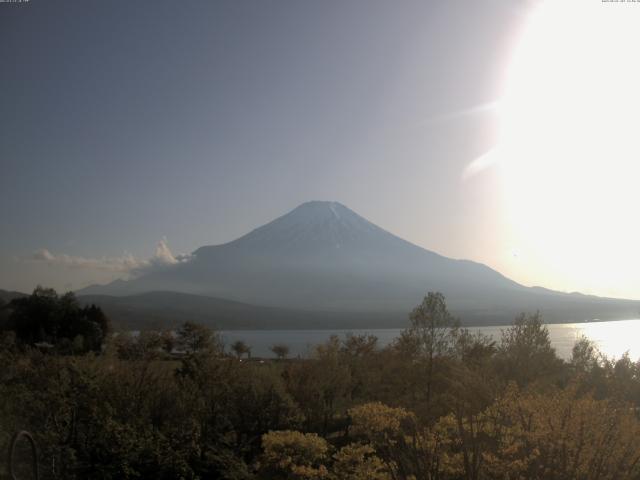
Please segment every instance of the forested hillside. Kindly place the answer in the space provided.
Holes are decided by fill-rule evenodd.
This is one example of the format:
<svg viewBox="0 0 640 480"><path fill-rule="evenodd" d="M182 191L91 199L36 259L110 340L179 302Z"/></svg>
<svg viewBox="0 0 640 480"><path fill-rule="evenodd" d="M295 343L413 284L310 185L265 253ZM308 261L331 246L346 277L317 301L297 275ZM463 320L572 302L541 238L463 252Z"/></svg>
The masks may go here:
<svg viewBox="0 0 640 480"><path fill-rule="evenodd" d="M127 335L107 336L100 351L77 352L59 343L43 350L27 339L3 330L0 346L0 448L5 450L14 431L27 429L37 441L42 478L81 479L379 479L631 479L640 476L640 421L640 365L627 357L615 360L602 357L587 340L577 342L569 362L559 359L551 347L547 330L537 314L518 316L499 342L462 330L448 312L442 295L430 293L411 315L410 326L393 345L380 349L374 336L335 337L316 347L310 359L288 359L286 345L273 346L280 359L271 361L252 360L246 345L223 346L214 330L186 322L175 335L165 332L146 332L137 337ZM18 455L15 463L25 468L29 459Z"/></svg>

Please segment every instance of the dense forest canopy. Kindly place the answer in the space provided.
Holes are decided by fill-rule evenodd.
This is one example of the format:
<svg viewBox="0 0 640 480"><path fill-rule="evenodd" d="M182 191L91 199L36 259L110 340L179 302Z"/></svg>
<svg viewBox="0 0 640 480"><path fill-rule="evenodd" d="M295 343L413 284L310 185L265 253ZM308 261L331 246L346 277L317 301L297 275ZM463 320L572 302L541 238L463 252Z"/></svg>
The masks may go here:
<svg viewBox="0 0 640 480"><path fill-rule="evenodd" d="M334 480L467 479L631 479L640 477L640 419L640 365L626 356L616 360L604 358L586 338L576 342L570 361L559 360L550 344L547 328L538 314L518 316L499 341L463 330L449 313L443 295L430 292L410 316L410 325L394 344L381 349L373 335L335 337L316 347L310 359L289 359L285 343L272 346L278 358L268 361L250 358L250 345L240 342L226 349L217 333L201 325L186 323L176 332L107 335L108 322L94 310L78 308L71 296L57 296L53 291L37 290L30 298L11 303L0 348L0 448L6 449L14 431L29 429L38 444L42 478L77 479L327 479ZM101 347L90 338L96 324L106 340ZM82 335L82 349L62 347ZM45 341L56 347L44 349L34 345ZM10 342L9 326L17 328Z"/></svg>
<svg viewBox="0 0 640 480"><path fill-rule="evenodd" d="M90 351L99 352L110 330L110 322L100 308L93 304L81 307L73 293L69 292L60 296L52 289L37 287L31 295L12 299L8 304L0 304L0 330L5 338L13 336L18 344L24 346L40 345L41 347L54 349L59 352L84 353Z"/></svg>

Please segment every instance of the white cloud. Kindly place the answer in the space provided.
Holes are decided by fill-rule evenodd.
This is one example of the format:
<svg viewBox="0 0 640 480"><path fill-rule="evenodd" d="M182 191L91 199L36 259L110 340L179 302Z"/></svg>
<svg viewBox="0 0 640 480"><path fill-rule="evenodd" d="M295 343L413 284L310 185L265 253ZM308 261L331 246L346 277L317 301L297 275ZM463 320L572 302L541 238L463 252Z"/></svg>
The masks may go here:
<svg viewBox="0 0 640 480"><path fill-rule="evenodd" d="M151 260L155 263L167 265L171 265L179 262L174 256L169 248L167 244L166 238L162 238L156 247L156 251L154 256Z"/></svg>
<svg viewBox="0 0 640 480"><path fill-rule="evenodd" d="M167 244L166 237L158 242L154 256L147 259L138 259L131 254L125 252L122 256L114 257L89 258L64 254L53 254L49 250L44 248L36 251L30 256L24 260L35 262L81 269L89 269L124 273L136 276L150 271L156 268L161 268L171 266L191 260L191 255L182 255L174 256Z"/></svg>
<svg viewBox="0 0 640 480"><path fill-rule="evenodd" d="M52 261L56 258L46 249L39 249L33 253L32 259L34 260L47 261Z"/></svg>

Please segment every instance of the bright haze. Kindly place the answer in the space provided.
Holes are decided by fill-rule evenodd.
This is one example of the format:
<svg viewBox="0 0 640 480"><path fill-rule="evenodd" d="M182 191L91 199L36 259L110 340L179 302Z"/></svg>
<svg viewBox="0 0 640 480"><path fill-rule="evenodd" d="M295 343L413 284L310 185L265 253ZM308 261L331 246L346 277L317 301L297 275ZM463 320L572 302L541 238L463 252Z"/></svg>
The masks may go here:
<svg viewBox="0 0 640 480"><path fill-rule="evenodd" d="M229 242L311 200L334 200L400 238L444 256L481 263L522 285L640 300L640 223L637 218L640 166L640 136L637 131L640 108L640 70L635 60L640 39L640 3L609 3L598 0L446 2L440 1L218 1L214 2L88 1L33 1L0 4L0 133L2 232L0 239L0 289L28 291L41 284L63 290L149 275L168 267L185 268L198 248Z"/></svg>

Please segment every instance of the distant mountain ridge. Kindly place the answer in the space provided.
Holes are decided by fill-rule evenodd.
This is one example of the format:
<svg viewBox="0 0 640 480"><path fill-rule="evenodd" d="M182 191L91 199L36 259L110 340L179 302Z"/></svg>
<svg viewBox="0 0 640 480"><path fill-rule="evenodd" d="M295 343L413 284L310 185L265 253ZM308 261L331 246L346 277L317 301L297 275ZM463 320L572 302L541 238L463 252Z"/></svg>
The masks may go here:
<svg viewBox="0 0 640 480"><path fill-rule="evenodd" d="M21 298L27 296L27 294L21 292L13 291L9 291L0 289L0 300L5 301L3 302L8 303L12 300L17 298Z"/></svg>
<svg viewBox="0 0 640 480"><path fill-rule="evenodd" d="M175 328L185 321L191 321L207 325L216 329L301 329L382 328L397 325L406 319L406 315L398 312L396 315L349 312L331 312L298 310L258 306L211 297L172 292L150 292L142 294L127 296L83 295L78 297L80 302L85 305L94 304L99 305L107 315L116 329L128 329L137 330Z"/></svg>
<svg viewBox="0 0 640 480"><path fill-rule="evenodd" d="M417 246L384 230L337 202L313 201L309 202L229 243L198 248L190 261L156 270L129 281L117 281L105 286L92 286L77 293L83 295L131 296L162 291L217 298L263 307L341 315L387 315L393 325L416 305L427 291L443 291L452 310L468 324L490 324L509 323L518 312L540 310L548 321L567 322L597 318L606 319L636 318L640 310L640 302L561 293L539 288L524 287L486 266L472 261L451 259Z"/></svg>

